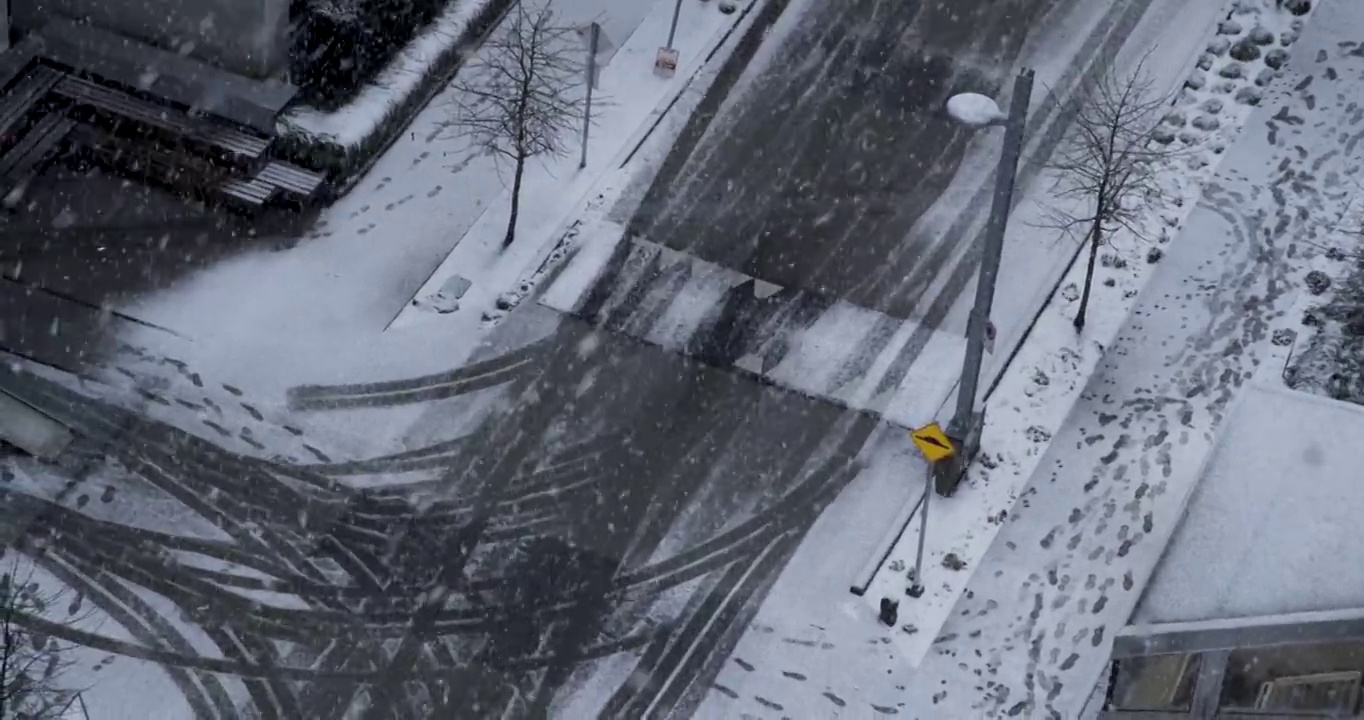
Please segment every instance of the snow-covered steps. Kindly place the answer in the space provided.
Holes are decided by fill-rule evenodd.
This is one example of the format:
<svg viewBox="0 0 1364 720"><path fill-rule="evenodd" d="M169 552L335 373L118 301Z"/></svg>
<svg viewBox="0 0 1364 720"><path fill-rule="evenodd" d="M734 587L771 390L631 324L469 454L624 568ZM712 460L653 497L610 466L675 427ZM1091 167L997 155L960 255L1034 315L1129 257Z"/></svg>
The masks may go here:
<svg viewBox="0 0 1364 720"><path fill-rule="evenodd" d="M908 426L934 417L956 379L964 349L964 339L832 298L763 281L645 240L621 238L619 225L603 223L588 239L539 299L542 304L600 326L691 357L717 367L731 368L784 388L844 406L877 414L896 424Z"/></svg>

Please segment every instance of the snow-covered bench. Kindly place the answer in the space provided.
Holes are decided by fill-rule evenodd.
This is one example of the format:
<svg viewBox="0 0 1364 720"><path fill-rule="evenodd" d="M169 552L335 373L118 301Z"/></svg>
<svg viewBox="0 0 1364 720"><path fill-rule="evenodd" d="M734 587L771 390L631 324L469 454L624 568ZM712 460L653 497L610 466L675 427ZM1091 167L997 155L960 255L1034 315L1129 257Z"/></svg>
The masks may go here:
<svg viewBox="0 0 1364 720"><path fill-rule="evenodd" d="M68 76L60 81L53 89L57 94L78 105L82 105L103 113L118 116L200 146L220 156L234 166L249 168L265 157L270 145L269 139L221 124L213 123L167 106L157 104L83 78Z"/></svg>

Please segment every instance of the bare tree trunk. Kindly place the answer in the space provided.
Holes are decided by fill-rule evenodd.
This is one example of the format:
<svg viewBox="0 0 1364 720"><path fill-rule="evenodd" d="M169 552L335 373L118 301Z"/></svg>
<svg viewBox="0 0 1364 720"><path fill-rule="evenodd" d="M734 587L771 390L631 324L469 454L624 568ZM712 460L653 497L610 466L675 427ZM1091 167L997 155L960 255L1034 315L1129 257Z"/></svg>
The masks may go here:
<svg viewBox="0 0 1364 720"><path fill-rule="evenodd" d="M8 695L11 685L9 677L13 646L12 638L9 625L9 611L5 610L5 620L3 626L3 657L0 657L0 691L0 718L5 717L5 713L8 702Z"/></svg>
<svg viewBox="0 0 1364 720"><path fill-rule="evenodd" d="M526 159L525 155L518 155L516 159L512 190L509 222L502 246L504 250L514 242L519 212L519 201Z"/></svg>
<svg viewBox="0 0 1364 720"><path fill-rule="evenodd" d="M1101 242L1101 222L1096 219L1090 234L1090 249L1085 278L1078 311L1073 323L1077 332L1082 330L1086 321L1087 308L1090 300L1093 280L1097 258Z"/></svg>

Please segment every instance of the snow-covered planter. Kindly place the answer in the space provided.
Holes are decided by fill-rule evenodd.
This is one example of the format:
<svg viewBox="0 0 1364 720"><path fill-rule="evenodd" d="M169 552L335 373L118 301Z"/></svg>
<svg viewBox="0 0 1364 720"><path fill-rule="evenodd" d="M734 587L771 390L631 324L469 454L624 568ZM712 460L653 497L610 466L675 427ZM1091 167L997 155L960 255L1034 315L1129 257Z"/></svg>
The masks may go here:
<svg viewBox="0 0 1364 720"><path fill-rule="evenodd" d="M333 192L341 194L397 139L415 116L447 85L460 67L469 49L494 28L514 0L452 0L447 9L400 51L378 77L351 102L331 113L301 106L289 109L280 119L275 151L292 162L328 175Z"/></svg>

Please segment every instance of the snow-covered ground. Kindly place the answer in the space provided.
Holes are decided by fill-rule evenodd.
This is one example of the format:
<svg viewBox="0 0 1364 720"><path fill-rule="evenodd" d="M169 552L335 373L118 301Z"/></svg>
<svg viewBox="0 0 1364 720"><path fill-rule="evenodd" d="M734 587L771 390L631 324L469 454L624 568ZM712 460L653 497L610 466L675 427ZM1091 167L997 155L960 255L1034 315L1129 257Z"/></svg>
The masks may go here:
<svg viewBox="0 0 1364 720"><path fill-rule="evenodd" d="M1337 224L1351 200L1358 164L1354 147L1333 130L1353 122L1346 96L1325 97L1358 81L1360 62L1338 46L1342 30L1359 21L1359 10L1347 3L1327 3L1311 21L1284 77L1277 79L1244 127L1270 126L1268 134L1248 133L1227 148L1222 165L1141 294L1138 304L1105 354L1021 495L943 630L942 639L922 668L953 683L966 679L947 667L952 656L981 650L997 674L988 702L979 705L958 685L949 706L1012 708L1019 701L1041 714L1048 705L1066 716L1079 710L1078 698L1065 691L1086 692L1097 678L1106 648L1102 634L1125 620L1177 520L1228 404L1259 361L1273 356L1271 322L1291 307L1309 265L1312 248L1299 242ZM1035 611L1012 618L991 609L1015 606L1032 594ZM1039 409L1018 401L1019 427L1035 421ZM1009 372L1025 382L1030 370L1025 359ZM1088 617L1063 631L1059 624L1078 613ZM991 402L1006 402L1003 388Z"/></svg>
<svg viewBox="0 0 1364 720"><path fill-rule="evenodd" d="M246 390L257 397L280 399L294 385L402 377L459 367L483 336L496 298L532 274L571 227L596 181L623 186L637 167L619 168L624 150L642 144L652 130L675 133L680 127L675 116L688 106L671 100L712 76L738 37L728 32L752 15L749 2L732 14L723 14L715 3L684 3L674 44L682 55L675 77L663 79L652 74L654 53L666 37L674 3L669 0L641 3L612 0L554 0L558 22L575 26L596 20L617 51L602 71L587 171L578 172L576 158L531 165L527 172L518 242L504 254L496 251L506 198L504 178L492 158L470 155L466 142L447 133L453 89L436 98L351 193L326 210L308 235L288 250L246 252L185 277L172 287L125 302L118 310L190 338L188 346L169 349L151 332L133 332L123 339L153 355L163 350L205 377ZM431 291L457 269L475 281L456 313L438 314L419 307ZM410 327L388 327L408 308L418 312ZM461 71L479 72L475 64Z"/></svg>
<svg viewBox="0 0 1364 720"><path fill-rule="evenodd" d="M924 470L900 432L886 431L864 451L870 467L816 523L697 715L722 717L779 710L860 717L871 712L919 717L973 717L1010 711L1044 717L1043 702L1073 717L1095 682L1105 634L1122 624L1170 529L1230 393L1264 351L1256 345L1287 300L1282 246L1263 249L1256 212L1283 217L1270 239L1323 232L1339 215L1349 193L1315 184L1354 171L1322 131L1356 122L1344 101L1321 87L1359 81L1359 60L1336 42L1364 16L1341 0L1329 0L1308 27L1287 76L1277 79L1258 109L1234 100L1241 90L1254 90L1258 67L1220 88L1227 60L1215 50L1169 120L1173 141L1197 148L1164 176L1171 204L1152 206L1148 231L1166 258L1147 264L1148 245L1118 237L1101 272L1086 333L1077 339L1070 325L1075 268L991 398L983 464L951 500L936 499L929 537L929 595L915 602L902 595L915 524L903 537L865 600L846 593L866 558L880 552L885 528L855 511L873 502L885 518L916 504ZM635 124L595 130L588 177L540 166L534 218L523 216L522 245L498 256L504 187L482 159L453 172L437 131L446 117L439 98L354 193L327 212L318 233L287 252L244 256L192 276L174 289L132 303L125 311L190 335L193 346L176 352L186 369L147 355L182 397L203 389L197 408L147 398L145 386L123 388L145 410L250 454L278 453L294 461L326 463L335 453L286 427L283 391L295 385L398 377L460 366L480 339L495 298L537 272L567 234L600 260L614 246L619 218L608 218L615 195L628 192L628 173L617 167L667 107L661 135L675 132L697 89L685 79L754 5L724 19L711 3L684 5L683 28L694 10L707 19L678 34L683 62L674 80L652 77L652 58L673 3L634 4L635 29L603 74L603 91ZM1029 226L1036 194L1015 211L1000 297L1032 297L996 319L1003 349L1021 337L1075 250ZM1149 67L1176 87L1211 37L1209 27L1231 8L1158 0L1119 58L1128 64L1159 39L1161 51ZM350 451L382 448L418 418L389 413L383 424L360 418L330 437ZM427 300L456 272L476 281L455 313L434 313ZM929 418L949 403L946 387L916 395L906 423ZM876 625L873 605L884 595L902 599L897 629ZM1034 63L1041 72L1036 108L1069 67ZM1254 3L1228 34L1246 35L1272 3ZM1275 194L1302 202L1306 218L1268 204ZM1315 174L1283 175L1278 162L1315 164ZM657 163L667 143L647 138L644 163ZM1091 572L1097 596L1071 601ZM961 571L942 568L947 551L966 563ZM589 0L572 0L560 8L578 8L590 20ZM1105 438L1100 427L1123 426L1122 438ZM1268 124L1270 137L1237 133ZM827 369L799 367L796 375L818 375ZM1292 28L1274 26L1277 42ZM991 358L997 374L1006 353Z"/></svg>
<svg viewBox="0 0 1364 720"><path fill-rule="evenodd" d="M717 5L694 3L682 6L690 22L674 43L682 52L674 78L663 79L654 72L654 58L670 24L675 3L656 2L631 35L621 41L601 75L600 100L589 135L587 165L580 169L578 153L555 158L542 158L525 178L524 197L536 199L522 205L517 230L524 238L504 251L500 248L508 224L509 186L478 218L452 252L416 294L413 300L392 324L400 328L423 322L429 331L439 331L442 313L435 310L433 299L457 275L473 281L453 314L482 314L494 311L498 296L509 291L521 297L530 291L517 282L540 266L555 248L544 240L558 241L574 229L584 208L589 212L614 201L605 194L615 189L614 176L644 138L654 130L654 121L671 108L674 100L728 34L758 3L748 0L732 14L722 13ZM482 66L475 60L469 71L478 72ZM612 38L610 25L602 31ZM510 172L503 166L498 178Z"/></svg>
<svg viewBox="0 0 1364 720"><path fill-rule="evenodd" d="M1220 77L1228 65L1242 65L1225 56L1229 45L1257 28L1273 28L1273 48L1282 48L1297 37L1292 25L1300 20L1255 1L1231 0L1217 16L1233 15L1235 22L1206 22L1198 33L1187 30L1199 19L1212 20L1200 7L1189 17L1154 15L1157 21L1138 28L1131 44L1117 57L1116 76L1142 69L1153 82L1152 93L1172 96L1172 107L1156 137L1179 151L1164 159L1155 179L1163 194L1147 200L1137 232L1123 228L1107 238L1084 331L1077 336L1072 324L1085 271L1084 262L1066 263L1084 254L1076 240L1048 227L1047 215L1059 204L1048 196L1060 178L1046 169L1011 219L997 299L1034 293L1032 303L1000 307L995 316L1002 349L1013 347L1025 332L1032 332L989 399L981 465L990 477L962 487L956 496L939 504L929 520L942 530L929 530L927 555L935 569L949 552L972 566L990 544L1000 523L1037 467L1047 443L1069 413L1084 386L1123 325L1140 292L1188 216L1229 145L1235 141L1255 106L1236 97L1258 99L1273 74L1252 61L1213 88L1206 77ZM940 627L971 575L957 571L913 603L910 616L920 628ZM908 582L903 573L881 573L866 597L874 603L884 596L897 596ZM914 521L888 556L888 563L912 564L920 528ZM910 657L923 657L932 645L931 631L901 638ZM997 377L1010 357L1003 351L989 356L984 377ZM1037 285L1037 276L1059 278L1060 289L1049 304L1045 298L1057 285ZM1034 324L1026 309L1043 307ZM1182 33L1163 32L1169 26L1181 27ZM1147 40L1160 38L1153 51Z"/></svg>
<svg viewBox="0 0 1364 720"><path fill-rule="evenodd" d="M446 412L444 424L422 423L424 406L298 414L285 403L317 400L288 390L300 386L397 378L460 367L485 337L483 314L498 293L488 289L486 306L383 332L414 292L503 188L492 167L481 158L456 169L453 156L459 152L436 134L447 113L439 97L351 195L325 212L315 233L287 251L244 254L188 277L174 288L126 303L128 314L173 324L188 338L171 348L152 333L130 332L113 363L89 370L99 383L88 383L10 358L4 360L158 423L186 431L229 454L231 469L182 447L170 456L192 465L172 483L215 473L246 473L234 464L272 459L355 486L410 481L414 474L393 469L384 451L425 434L457 435L471 428L451 428L452 417L471 427L495 398L496 390L470 396L468 412ZM589 166L605 192L629 191L634 174L656 167L740 33L729 31L753 20L752 3L726 15L713 2L684 5L675 43L683 59L673 79L652 77L653 50L663 41L674 4L669 0L647 3L557 0L564 22L599 21L613 43L630 39L603 72L599 124L621 114L635 123L597 127ZM196 680L190 671L191 693L153 662L133 659L152 650L178 652L215 663L230 649L201 637L198 619L177 615L187 602L128 585L156 615L167 618L163 630L139 628L140 620L97 614L93 650L74 651L83 672L71 675L100 706L100 717L185 717L191 710L173 698L224 691L237 706L246 686L230 671ZM105 521L134 533L152 531L223 542L222 532L176 499L124 472L116 460L84 469L83 481L69 483L64 473L44 473L37 463L3 460L7 487L60 504L79 517ZM522 225L524 251L480 277L498 283L519 278L556 244L546 215L537 229ZM182 553L166 553L155 562L166 562L259 582L249 569ZM553 206L566 192L544 177L524 198L528 206ZM243 599L260 606L292 607L298 600L290 595L242 590ZM564 216L581 208L588 187L583 180L573 203L560 203ZM136 456L144 443L130 437L126 453ZM639 149L629 166L621 167L626 147ZM572 218L558 217L553 226L568 226ZM645 77L628 62L645 63ZM176 636L194 641L176 649ZM119 585L113 576L98 581Z"/></svg>
<svg viewBox="0 0 1364 720"><path fill-rule="evenodd" d="M1236 86L1221 91L1213 81L1201 86L1231 99L1219 108L1217 134L1194 142L1206 149L1186 156L1202 173L1182 175L1174 208L1152 208L1164 259L1148 265L1145 246L1118 241L1109 252L1127 263L1101 270L1097 310L1080 339L1068 323L1074 306L1064 286L992 397L984 442L986 459L952 500L934 499L943 520L929 531L929 591L946 597L920 621L920 602L903 596L903 573L884 594L901 601L897 629L877 628L872 606L826 598L822 614L807 614L791 605L812 576L781 580L734 655L746 662L725 667L704 709L718 716L771 706L819 707L860 717L868 704L916 717L1077 716L1107 659L1105 636L1123 624L1173 527L1228 401L1260 358L1268 356L1270 322L1290 307L1311 248L1287 244L1336 225L1349 200L1354 146L1331 131L1353 120L1346 91L1359 77L1359 61L1338 45L1360 12L1348 3L1327 3L1311 20L1284 77L1275 80L1257 108L1235 106ZM755 630L761 622L851 648L813 653ZM1185 94L1183 124L1206 112L1208 95ZM916 501L921 469L901 468L909 503ZM793 564L793 573L808 546L831 567L836 550L805 544ZM956 552L966 567L956 572L941 567L944 552ZM1234 130L1267 125L1273 130L1236 137ZM1207 22L1193 46L1197 50L1213 34ZM1220 78L1217 53L1202 61ZM952 520L954 503L972 507ZM1234 17L1252 29L1249 11ZM914 548L913 522L903 547ZM1285 18L1278 29L1296 35Z"/></svg>

